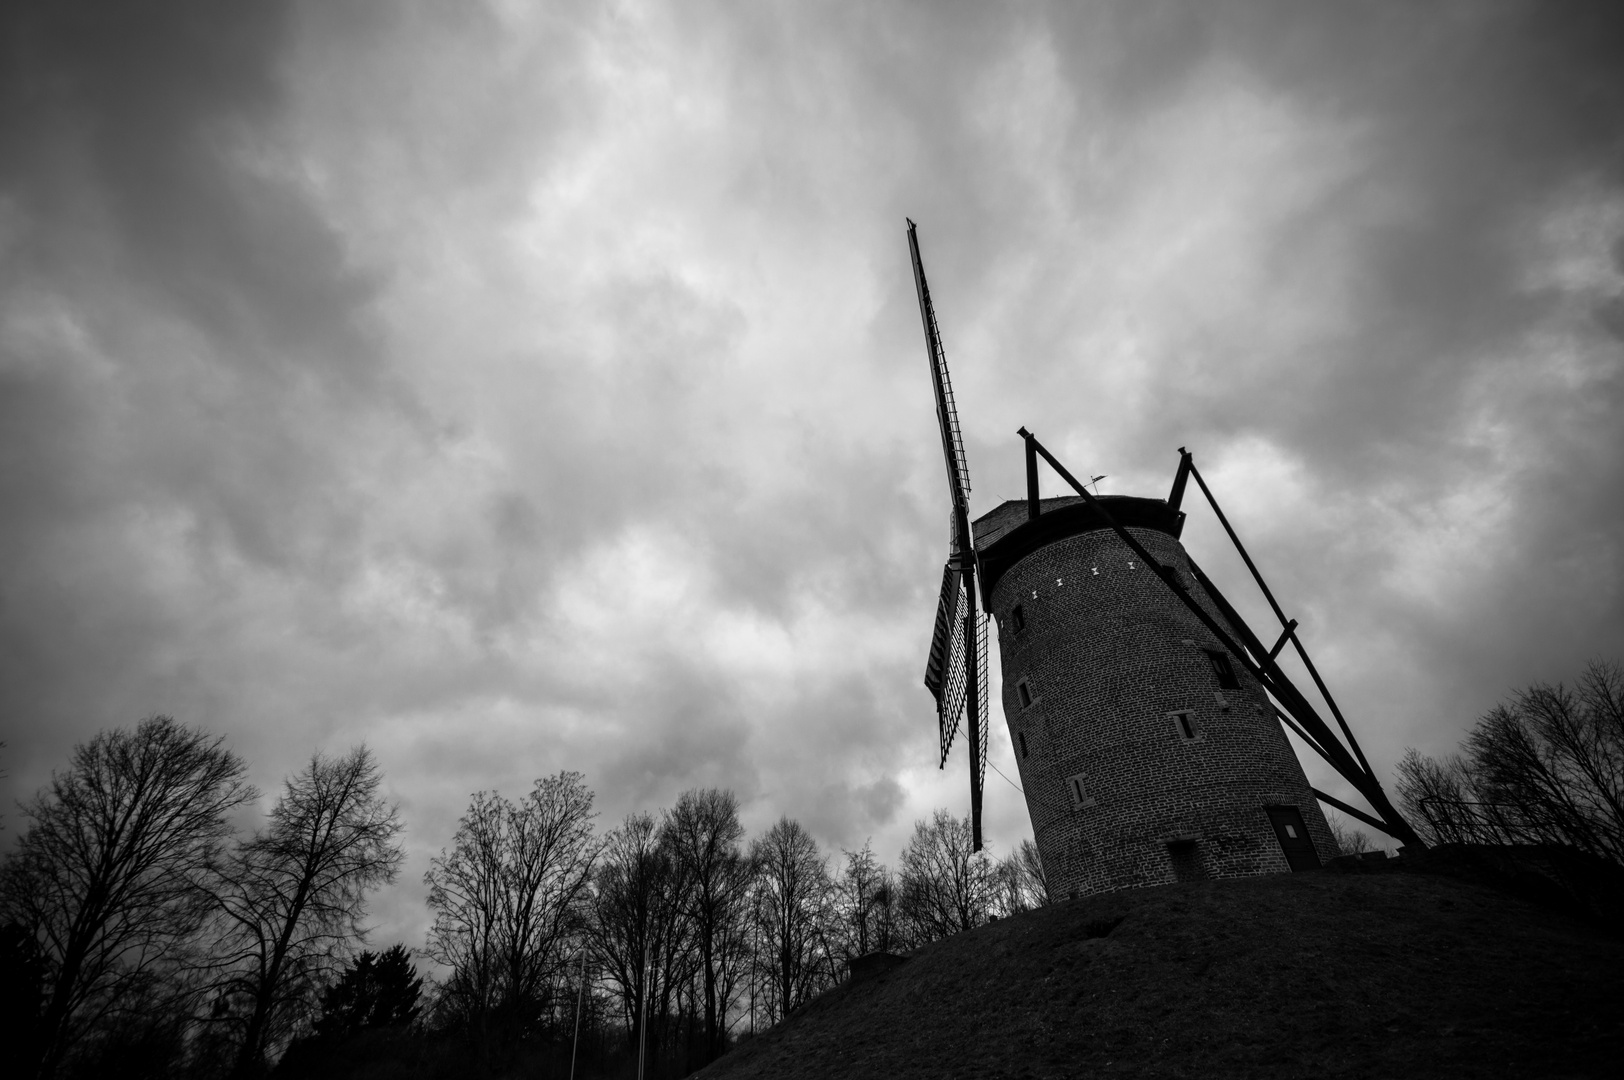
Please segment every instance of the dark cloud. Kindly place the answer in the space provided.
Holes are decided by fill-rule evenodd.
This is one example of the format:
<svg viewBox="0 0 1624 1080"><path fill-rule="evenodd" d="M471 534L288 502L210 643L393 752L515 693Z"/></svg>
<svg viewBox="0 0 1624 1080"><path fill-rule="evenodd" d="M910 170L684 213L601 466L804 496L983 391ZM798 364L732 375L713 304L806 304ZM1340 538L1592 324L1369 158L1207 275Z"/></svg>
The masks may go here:
<svg viewBox="0 0 1624 1080"><path fill-rule="evenodd" d="M365 361L369 350L351 335L350 317L370 289L348 266L337 237L294 188L268 173L282 163L260 160L262 127L273 122L281 98L277 60L287 45L288 6L266 3L236 12L205 3L165 3L20 5L10 17L14 56L5 123L8 185L45 219L99 217L116 271L214 339L221 362L263 366L270 350L278 363L305 361L330 380L355 376L349 365Z"/></svg>
<svg viewBox="0 0 1624 1080"><path fill-rule="evenodd" d="M8 287L0 405L6 412L1 541L10 568L0 618L7 669L0 704L7 723L76 736L131 714L218 701L205 689L214 660L197 624L241 598L240 560L283 575L332 579L347 572L344 549L368 498L342 460L350 435L415 414L409 391L391 379L361 316L377 282L348 261L343 245L274 143L282 103L281 60L291 35L288 9L271 3L235 12L212 4L16 4L8 9L0 137Z"/></svg>
<svg viewBox="0 0 1624 1080"><path fill-rule="evenodd" d="M1381 768L1412 742L1439 751L1506 688L1624 651L1620 328L1624 325L1624 69L1618 20L1603 5L1305 6L1255 3L697 8L32 5L6 15L0 116L0 703L19 790L32 790L77 739L160 709L229 734L269 787L314 747L372 743L410 820L414 867L446 842L472 790L518 791L561 767L584 770L608 822L702 784L734 787L754 828L790 813L828 845L896 854L914 816L964 804L963 747L940 773L921 670L948 527L903 221L918 220L965 420L978 510L1022 490L1017 424L1121 491L1159 494L1189 444L1309 640ZM1247 580L1199 511L1187 537L1198 558L1237 596ZM1003 847L1027 828L1017 794L989 774L989 834ZM413 937L424 915L409 884L384 901L386 933ZM1001 730L992 761L1013 764Z"/></svg>
<svg viewBox="0 0 1624 1080"><path fill-rule="evenodd" d="M1277 187L1291 212L1260 222L1233 257L1238 271L1252 258L1260 268L1251 319L1222 307L1219 322L1177 331L1185 312L1163 310L1165 349L1136 361L1156 373L1155 422L1099 387L1101 362L1045 364L1016 359L1014 377L1059 393L1066 405L1048 427L1111 431L1115 457L1164 455L1176 438L1211 456L1238 438L1261 438L1308 470L1325 518L1339 521L1339 560L1322 563L1311 544L1272 552L1271 565L1322 594L1328 623L1401 634L1401 685L1413 697L1375 720L1401 729L1389 736L1443 746L1507 685L1541 671L1571 671L1584 654L1618 649L1624 620L1611 542L1621 522L1620 369L1618 352L1579 315L1617 292L1616 278L1596 286L1531 285L1531 265L1541 258L1539 226L1573 202L1617 206L1621 191L1624 23L1604 6L1498 5L1433 10L1362 6L1321 13L1292 5L1132 6L1132 14L1069 8L1053 16L1054 45L1076 101L1076 139L1127 144L1192 95L1239 84L1249 95L1279 98L1308 125L1345 129L1359 152L1351 167L1304 202L1291 189L1299 162L1254 182ZM1450 589L1449 607L1435 609L1427 582L1371 580L1443 529L1455 534L1456 556L1427 561L1432 583ZM1303 300L1340 308L1338 333L1286 340L1272 356L1266 328ZM1001 325L1007 343L1072 299L1041 287ZM976 300L997 257L961 258L979 278L954 290ZM1305 296L1299 284L1321 273L1334 257L1338 279ZM1059 342L1039 339L1036 348L1007 347L1012 356L1053 356ZM1076 210L1086 215L1097 186L1083 178ZM1353 499L1367 507L1350 521L1331 507ZM1579 234L1574 246L1605 247L1613 238ZM1203 266L1170 264L1167 275L1204 275ZM1332 543L1312 521L1295 521L1310 537ZM1057 259L1035 281L1066 277ZM1060 323L1054 338L1079 330L1075 319ZM1595 224L1620 229L1616 211ZM1505 511L1475 522L1478 510Z"/></svg>

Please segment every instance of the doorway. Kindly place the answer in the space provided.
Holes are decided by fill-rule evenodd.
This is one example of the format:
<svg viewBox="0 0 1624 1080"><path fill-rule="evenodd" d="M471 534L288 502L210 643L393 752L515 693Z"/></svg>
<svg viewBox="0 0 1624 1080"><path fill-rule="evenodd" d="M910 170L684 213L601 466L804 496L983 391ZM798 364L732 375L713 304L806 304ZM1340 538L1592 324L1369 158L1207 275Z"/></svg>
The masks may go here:
<svg viewBox="0 0 1624 1080"><path fill-rule="evenodd" d="M1318 869L1321 863L1307 830L1303 816L1298 808L1293 806L1270 806L1264 807L1291 870L1300 871Z"/></svg>

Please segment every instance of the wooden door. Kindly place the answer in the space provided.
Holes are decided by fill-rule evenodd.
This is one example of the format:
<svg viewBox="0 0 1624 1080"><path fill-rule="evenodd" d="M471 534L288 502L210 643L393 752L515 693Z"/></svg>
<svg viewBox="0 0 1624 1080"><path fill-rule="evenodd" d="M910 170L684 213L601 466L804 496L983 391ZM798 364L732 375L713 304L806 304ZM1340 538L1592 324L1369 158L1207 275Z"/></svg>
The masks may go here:
<svg viewBox="0 0 1624 1080"><path fill-rule="evenodd" d="M1265 808L1290 868L1293 872L1320 868L1321 863L1307 831L1303 817L1299 809L1291 806L1271 806Z"/></svg>

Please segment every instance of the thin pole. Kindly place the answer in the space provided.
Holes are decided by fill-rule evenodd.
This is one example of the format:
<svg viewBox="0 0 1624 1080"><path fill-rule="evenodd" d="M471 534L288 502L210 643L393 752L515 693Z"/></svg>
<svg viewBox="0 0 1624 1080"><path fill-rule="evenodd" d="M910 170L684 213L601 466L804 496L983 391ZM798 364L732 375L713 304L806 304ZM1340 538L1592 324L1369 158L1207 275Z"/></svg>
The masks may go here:
<svg viewBox="0 0 1624 1080"><path fill-rule="evenodd" d="M643 962L643 991L640 1002L638 1080L644 1080L646 1048L647 1009L649 989L649 943L646 935Z"/></svg>
<svg viewBox="0 0 1624 1080"><path fill-rule="evenodd" d="M578 990L578 996L570 1072L570 1079L574 1080L579 1038L580 1020L583 1002L586 971L587 947L583 941L581 952L581 959L580 982Z"/></svg>

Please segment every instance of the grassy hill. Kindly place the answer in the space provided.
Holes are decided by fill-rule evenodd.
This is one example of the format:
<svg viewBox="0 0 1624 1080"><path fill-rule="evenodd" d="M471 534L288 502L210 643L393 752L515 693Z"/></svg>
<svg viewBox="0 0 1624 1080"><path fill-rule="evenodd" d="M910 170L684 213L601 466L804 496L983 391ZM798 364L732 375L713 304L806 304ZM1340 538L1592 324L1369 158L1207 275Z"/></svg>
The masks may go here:
<svg viewBox="0 0 1624 1080"><path fill-rule="evenodd" d="M1624 1075L1624 940L1497 888L1432 874L1325 871L1127 891L1066 902L928 945L893 970L834 988L774 1030L748 1040L699 1074L704 1080L982 1077L1057 1078L1093 1076L1222 1077L1612 1077Z"/></svg>

